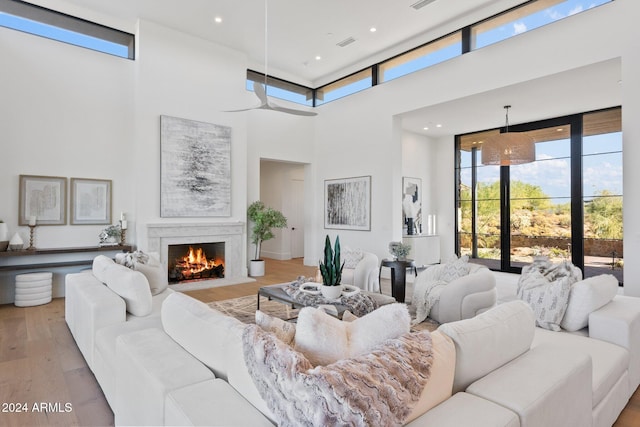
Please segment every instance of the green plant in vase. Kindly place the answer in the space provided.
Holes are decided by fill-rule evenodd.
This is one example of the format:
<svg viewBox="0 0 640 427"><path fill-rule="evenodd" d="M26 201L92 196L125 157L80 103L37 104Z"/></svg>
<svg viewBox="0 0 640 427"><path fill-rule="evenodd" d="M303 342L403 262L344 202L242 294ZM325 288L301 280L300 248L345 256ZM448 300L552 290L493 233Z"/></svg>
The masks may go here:
<svg viewBox="0 0 640 427"><path fill-rule="evenodd" d="M339 236L336 237L334 248L331 247L331 240L327 234L325 241L324 256L323 261L320 261L319 266L323 281L323 285L321 288L322 293L325 298L332 299L338 298L342 291L341 282L342 272L344 265L340 259L340 247Z"/></svg>
<svg viewBox="0 0 640 427"><path fill-rule="evenodd" d="M264 276L264 260L260 259L260 254L262 242L275 238L272 228L283 228L287 226L287 218L279 211L267 206L262 201L255 201L247 208L247 217L253 224L251 237L251 241L255 246L255 256L250 262L250 276Z"/></svg>

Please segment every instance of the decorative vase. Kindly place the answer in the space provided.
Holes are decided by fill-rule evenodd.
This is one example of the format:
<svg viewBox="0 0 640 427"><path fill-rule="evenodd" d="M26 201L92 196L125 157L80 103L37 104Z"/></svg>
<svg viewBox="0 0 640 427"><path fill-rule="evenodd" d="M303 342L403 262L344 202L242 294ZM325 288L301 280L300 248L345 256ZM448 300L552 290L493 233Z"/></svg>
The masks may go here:
<svg viewBox="0 0 640 427"><path fill-rule="evenodd" d="M19 233L16 232L9 242L9 250L22 250L24 247L24 242L20 236Z"/></svg>
<svg viewBox="0 0 640 427"><path fill-rule="evenodd" d="M324 285L324 283L321 287L321 292L323 297L329 300L334 300L340 297L342 293L342 285L332 286Z"/></svg>
<svg viewBox="0 0 640 427"><path fill-rule="evenodd" d="M414 233L414 222L413 218L406 218L407 226L407 235L413 235Z"/></svg>
<svg viewBox="0 0 640 427"><path fill-rule="evenodd" d="M265 272L265 264L264 260L250 260L249 269L249 276L254 277L259 277L264 276Z"/></svg>

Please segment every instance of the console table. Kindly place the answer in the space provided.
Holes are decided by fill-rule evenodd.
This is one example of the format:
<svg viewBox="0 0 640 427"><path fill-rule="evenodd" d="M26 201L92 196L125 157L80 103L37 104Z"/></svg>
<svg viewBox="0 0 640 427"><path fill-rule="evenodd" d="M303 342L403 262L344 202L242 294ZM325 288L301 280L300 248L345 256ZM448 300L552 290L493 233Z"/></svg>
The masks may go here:
<svg viewBox="0 0 640 427"><path fill-rule="evenodd" d="M113 246L97 246L81 247L55 248L28 250L8 251L0 252L0 271L4 271L27 270L49 268L73 266L91 265L94 258L88 259L78 259L66 261L46 261L47 255L84 254L99 252L128 252L132 250L132 245L115 245Z"/></svg>

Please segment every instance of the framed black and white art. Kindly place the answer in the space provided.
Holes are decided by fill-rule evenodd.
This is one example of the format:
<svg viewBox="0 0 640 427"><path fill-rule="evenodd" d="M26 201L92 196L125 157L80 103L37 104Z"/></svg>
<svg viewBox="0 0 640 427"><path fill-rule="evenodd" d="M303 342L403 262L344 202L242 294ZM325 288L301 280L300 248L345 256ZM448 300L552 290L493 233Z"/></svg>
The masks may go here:
<svg viewBox="0 0 640 427"><path fill-rule="evenodd" d="M231 127L166 116L161 117L161 217L222 217L231 215Z"/></svg>
<svg viewBox="0 0 640 427"><path fill-rule="evenodd" d="M324 226L328 229L362 230L367 231L371 230L371 176L358 177L337 179L325 180L325 213Z"/></svg>

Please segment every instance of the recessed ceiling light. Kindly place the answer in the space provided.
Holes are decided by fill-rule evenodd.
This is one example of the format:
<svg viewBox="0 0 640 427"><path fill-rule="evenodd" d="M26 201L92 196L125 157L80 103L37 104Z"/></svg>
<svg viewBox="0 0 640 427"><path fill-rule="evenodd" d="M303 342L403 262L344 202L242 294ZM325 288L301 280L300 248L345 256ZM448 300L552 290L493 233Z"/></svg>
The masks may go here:
<svg viewBox="0 0 640 427"><path fill-rule="evenodd" d="M429 127L424 127L423 130L429 130Z"/></svg>
<svg viewBox="0 0 640 427"><path fill-rule="evenodd" d="M222 18L220 16L216 16L215 18L214 16L214 22L217 23L222 23Z"/></svg>
<svg viewBox="0 0 640 427"><path fill-rule="evenodd" d="M441 128L442 126L442 124L437 124L436 126L437 128Z"/></svg>
<svg viewBox="0 0 640 427"><path fill-rule="evenodd" d="M369 31L371 32L375 32L378 30L374 27L371 27Z"/></svg>
<svg viewBox="0 0 640 427"><path fill-rule="evenodd" d="M318 55L316 56L315 57L316 60L320 60L323 58L319 55Z"/></svg>

